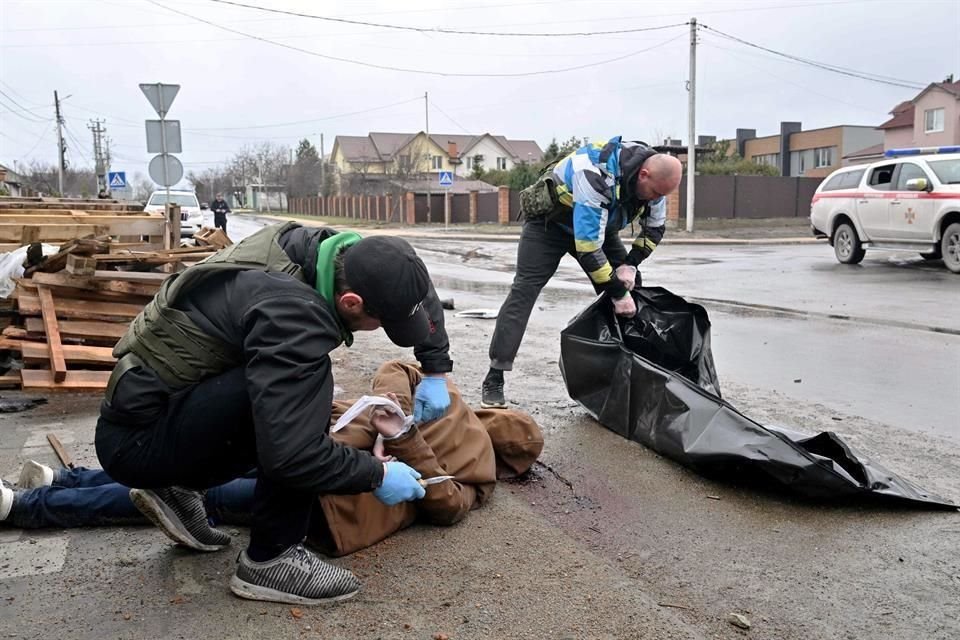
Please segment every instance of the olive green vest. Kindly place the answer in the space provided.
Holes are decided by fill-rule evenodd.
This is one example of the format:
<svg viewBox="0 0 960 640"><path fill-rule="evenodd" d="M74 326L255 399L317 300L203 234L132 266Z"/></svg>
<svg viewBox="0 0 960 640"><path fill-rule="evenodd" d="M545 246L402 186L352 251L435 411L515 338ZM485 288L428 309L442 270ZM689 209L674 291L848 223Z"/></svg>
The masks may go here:
<svg viewBox="0 0 960 640"><path fill-rule="evenodd" d="M301 267L291 261L277 241L281 234L300 225L289 222L266 227L238 243L224 249L182 272L166 279L155 297L133 321L112 352L120 361L114 371L108 389L108 402L117 379L131 366L142 363L152 369L170 387L181 388L242 364L241 354L233 347L207 334L183 312L174 308L179 298L213 275L232 271L255 270L286 273L303 281Z"/></svg>

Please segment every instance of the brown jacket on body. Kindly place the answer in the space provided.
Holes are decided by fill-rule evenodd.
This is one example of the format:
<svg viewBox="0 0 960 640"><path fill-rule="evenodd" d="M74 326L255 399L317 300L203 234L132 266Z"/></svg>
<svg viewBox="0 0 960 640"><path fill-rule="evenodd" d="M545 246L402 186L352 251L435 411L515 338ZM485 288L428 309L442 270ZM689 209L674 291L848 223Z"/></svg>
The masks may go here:
<svg viewBox="0 0 960 640"><path fill-rule="evenodd" d="M405 462L427 478L452 474L456 479L428 486L424 499L392 506L383 505L372 493L319 496L320 509L315 511L308 541L331 556L345 555L376 543L417 520L438 525L450 525L460 521L471 510L481 506L491 497L498 478L514 477L527 471L539 455L543 446L543 433L531 417L519 411L498 409L474 411L464 402L456 386L447 380L451 403L448 412L437 420L413 427L398 439L385 441L385 453ZM412 414L413 394L423 375L416 365L394 361L382 365L373 379L372 395L395 393L405 413ZM339 442L365 450L372 449L378 433L366 415L361 415L331 437ZM335 422L353 403L336 401L330 422Z"/></svg>

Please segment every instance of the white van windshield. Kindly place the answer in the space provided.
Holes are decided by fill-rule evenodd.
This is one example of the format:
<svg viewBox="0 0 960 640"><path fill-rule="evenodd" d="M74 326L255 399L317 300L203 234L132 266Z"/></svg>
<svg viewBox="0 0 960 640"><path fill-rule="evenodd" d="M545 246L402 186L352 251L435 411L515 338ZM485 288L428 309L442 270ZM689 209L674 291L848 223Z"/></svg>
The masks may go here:
<svg viewBox="0 0 960 640"><path fill-rule="evenodd" d="M946 184L960 184L960 159L951 159L947 160L929 160L928 165L936 174L941 183Z"/></svg>
<svg viewBox="0 0 960 640"><path fill-rule="evenodd" d="M185 207L199 208L199 203L195 195L189 194L170 194L170 203ZM156 192L151 197L148 206L163 206L166 202L166 193L160 192Z"/></svg>

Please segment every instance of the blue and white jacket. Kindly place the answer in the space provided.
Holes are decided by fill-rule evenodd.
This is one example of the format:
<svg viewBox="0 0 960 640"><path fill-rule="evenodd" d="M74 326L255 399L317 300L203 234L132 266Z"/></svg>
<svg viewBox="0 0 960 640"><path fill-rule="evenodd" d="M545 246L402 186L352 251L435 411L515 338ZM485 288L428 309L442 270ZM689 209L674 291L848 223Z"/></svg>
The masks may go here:
<svg viewBox="0 0 960 640"><path fill-rule="evenodd" d="M640 200L635 192L637 175L644 161L656 152L642 142L623 141L619 135L606 142L598 142L585 145L558 162L552 171L560 204L571 209L568 215L560 215L556 220L563 228L574 235L578 260L595 284L602 287L615 297L622 297L627 290L613 274L613 269L602 248L607 232L616 233L635 221L641 225L641 232L634 240L626 263L636 266L650 255L664 236L666 216L666 201L662 197L652 201Z"/></svg>

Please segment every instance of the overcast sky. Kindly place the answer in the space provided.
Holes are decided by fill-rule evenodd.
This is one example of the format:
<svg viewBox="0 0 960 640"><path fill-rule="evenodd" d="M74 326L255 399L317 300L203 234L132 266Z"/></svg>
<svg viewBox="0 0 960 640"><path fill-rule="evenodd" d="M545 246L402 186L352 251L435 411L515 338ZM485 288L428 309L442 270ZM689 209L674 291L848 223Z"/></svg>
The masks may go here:
<svg viewBox="0 0 960 640"><path fill-rule="evenodd" d="M429 92L432 133L491 133L546 143L573 135L606 138L617 134L653 142L661 135L687 139L688 26L590 37L506 37L405 31L274 14L202 0L0 0L0 163L54 160L53 90L59 90L67 125L68 157L73 164L92 166L92 138L87 126L89 118L103 118L113 145L115 170L147 172L143 119L156 117L137 83L162 82L183 85L168 117L181 120L184 133L182 160L188 171L212 167L243 145L266 139L291 146L305 136L318 146L323 132L329 154L335 135L364 135L370 131L414 132L425 128L423 92ZM236 0L246 4L382 24L478 31L548 33L621 30L684 23L691 17L716 30L788 54L919 85L960 74L960 0L913 2L870 0L611 1L380 1ZM759 135L776 133L782 120L801 121L805 130L838 124L877 125L897 102L912 98L918 91L824 71L733 42L701 29L697 57L697 133L731 138L738 127L755 128ZM323 55L382 67L476 76L443 76L379 68L319 57ZM595 64L562 73L498 77L490 76L556 70ZM251 35L320 54L312 55L254 39Z"/></svg>

